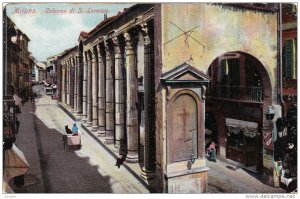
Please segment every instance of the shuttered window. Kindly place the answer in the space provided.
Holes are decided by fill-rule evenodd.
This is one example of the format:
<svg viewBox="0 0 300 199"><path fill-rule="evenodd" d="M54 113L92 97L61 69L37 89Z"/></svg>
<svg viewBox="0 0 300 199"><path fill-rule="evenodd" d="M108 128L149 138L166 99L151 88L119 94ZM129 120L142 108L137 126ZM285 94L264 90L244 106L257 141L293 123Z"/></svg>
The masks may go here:
<svg viewBox="0 0 300 199"><path fill-rule="evenodd" d="M297 63L297 51L296 53L297 47L297 40L295 39L289 39L285 41L285 45L283 49L283 72L283 78L287 80L296 79L296 75L297 71L296 67Z"/></svg>

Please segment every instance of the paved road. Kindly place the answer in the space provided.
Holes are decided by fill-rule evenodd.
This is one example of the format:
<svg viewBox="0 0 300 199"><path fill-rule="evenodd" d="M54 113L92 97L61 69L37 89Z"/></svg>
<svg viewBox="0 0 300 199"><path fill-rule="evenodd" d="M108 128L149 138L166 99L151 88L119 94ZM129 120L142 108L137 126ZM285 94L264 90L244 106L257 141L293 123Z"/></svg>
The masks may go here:
<svg viewBox="0 0 300 199"><path fill-rule="evenodd" d="M57 106L55 100L51 100L50 96L43 95L39 95L34 104L30 102L26 103L23 109L23 113L18 116L21 122L20 131L17 138L17 145L24 153L28 161L31 166L29 174L25 178L25 186L15 191L19 192L40 193L149 193L148 189L141 184L136 178L123 167L119 169L115 166L115 159L82 129L82 149L75 151L69 151L63 149L62 135L66 124L72 125L73 120L59 108ZM32 109L36 107L35 111Z"/></svg>
<svg viewBox="0 0 300 199"><path fill-rule="evenodd" d="M285 193L285 190L278 188L273 187L265 184L261 181L259 176L252 173L246 171L239 167L235 167L228 164L219 160L215 163L216 162L211 162L207 160L207 165L210 169L208 175L208 193Z"/></svg>

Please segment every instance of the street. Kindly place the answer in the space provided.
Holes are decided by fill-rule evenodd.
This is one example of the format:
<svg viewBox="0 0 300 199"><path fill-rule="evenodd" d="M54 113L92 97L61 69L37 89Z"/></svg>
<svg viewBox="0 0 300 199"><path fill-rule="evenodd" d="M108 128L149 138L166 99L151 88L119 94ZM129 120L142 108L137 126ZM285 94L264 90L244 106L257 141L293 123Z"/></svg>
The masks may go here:
<svg viewBox="0 0 300 199"><path fill-rule="evenodd" d="M51 100L50 96L37 94L38 96L34 103L28 102L22 108L22 113L17 116L21 123L16 144L23 152L27 159L30 166L29 172L25 177L25 185L19 188L15 187L15 192L42 193L149 193L148 189L122 166L119 170L115 165L115 159L100 145L81 128L81 139L82 149L75 151L64 150L62 136L64 132L65 125L69 125L69 129L73 123L71 118L57 106L56 100ZM42 86L36 86L32 89L35 91L39 90Z"/></svg>

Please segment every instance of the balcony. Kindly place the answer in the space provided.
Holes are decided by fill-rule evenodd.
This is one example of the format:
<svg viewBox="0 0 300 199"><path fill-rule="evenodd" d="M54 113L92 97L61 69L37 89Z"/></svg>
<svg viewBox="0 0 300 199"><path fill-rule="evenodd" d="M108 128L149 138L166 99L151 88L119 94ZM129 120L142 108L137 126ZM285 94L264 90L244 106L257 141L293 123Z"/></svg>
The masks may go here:
<svg viewBox="0 0 300 199"><path fill-rule="evenodd" d="M262 87L256 87L238 86L218 85L212 85L210 89L209 90L208 96L212 97L213 98L226 99L235 101L254 102L263 102L263 92Z"/></svg>

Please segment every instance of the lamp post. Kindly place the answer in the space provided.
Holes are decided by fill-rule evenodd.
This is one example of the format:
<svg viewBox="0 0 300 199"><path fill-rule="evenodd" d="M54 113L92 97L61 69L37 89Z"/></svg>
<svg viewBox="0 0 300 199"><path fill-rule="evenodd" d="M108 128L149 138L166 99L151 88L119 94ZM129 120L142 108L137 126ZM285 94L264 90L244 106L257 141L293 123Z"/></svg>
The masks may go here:
<svg viewBox="0 0 300 199"><path fill-rule="evenodd" d="M274 108L273 106L269 106L265 114L266 118L269 122L270 130L271 130L272 140L272 159L273 169L274 167L273 172L273 178L274 186L277 187L279 186L279 176L277 176L275 170L276 170L275 168L274 151L274 144L275 140L274 139L273 124L273 120L275 113Z"/></svg>

